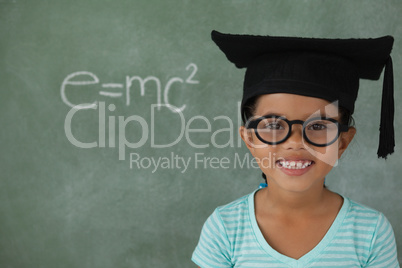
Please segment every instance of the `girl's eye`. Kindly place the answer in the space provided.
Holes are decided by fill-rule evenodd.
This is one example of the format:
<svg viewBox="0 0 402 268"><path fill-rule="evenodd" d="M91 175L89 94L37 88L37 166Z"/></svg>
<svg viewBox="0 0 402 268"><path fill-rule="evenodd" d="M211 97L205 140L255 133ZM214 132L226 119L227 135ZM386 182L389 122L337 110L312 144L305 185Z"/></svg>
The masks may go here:
<svg viewBox="0 0 402 268"><path fill-rule="evenodd" d="M283 129L283 126L277 122L273 122L265 124L265 129L274 130L278 130Z"/></svg>
<svg viewBox="0 0 402 268"><path fill-rule="evenodd" d="M325 130L327 128L326 124L322 123L315 122L315 123L310 124L308 127L309 130L319 131L320 130Z"/></svg>

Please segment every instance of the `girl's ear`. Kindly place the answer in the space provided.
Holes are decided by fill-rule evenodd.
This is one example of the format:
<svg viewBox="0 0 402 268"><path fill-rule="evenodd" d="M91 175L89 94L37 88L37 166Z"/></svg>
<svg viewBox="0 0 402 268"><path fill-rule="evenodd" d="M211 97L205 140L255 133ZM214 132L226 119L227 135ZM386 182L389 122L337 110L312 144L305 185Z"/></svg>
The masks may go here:
<svg viewBox="0 0 402 268"><path fill-rule="evenodd" d="M242 139L246 145L248 149L252 152L252 151L255 147L253 141L253 136L250 130L244 127L245 126L240 126L239 131L239 133Z"/></svg>
<svg viewBox="0 0 402 268"><path fill-rule="evenodd" d="M349 127L349 130L346 132L342 132L339 139L338 158L339 159L349 145L356 133L356 128L352 127Z"/></svg>

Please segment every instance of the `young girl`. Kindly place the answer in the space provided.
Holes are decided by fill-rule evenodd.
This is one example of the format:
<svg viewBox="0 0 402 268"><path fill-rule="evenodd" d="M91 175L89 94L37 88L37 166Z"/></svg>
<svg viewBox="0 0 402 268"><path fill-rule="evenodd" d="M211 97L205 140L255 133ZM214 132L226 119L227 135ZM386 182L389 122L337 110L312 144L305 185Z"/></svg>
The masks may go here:
<svg viewBox="0 0 402 268"><path fill-rule="evenodd" d="M380 135L379 157L385 157L393 152L394 143L393 124L393 85L391 53L393 40L390 36L374 39L322 39L237 35L223 34L213 30L212 38L230 61L240 68L247 67L241 109L244 125L240 129L241 137L261 168L266 184L258 190L231 203L217 208L204 224L199 242L191 259L200 267L339 267L399 267L394 236L391 225L382 213L359 204L339 194L332 192L325 187L325 178L351 142L356 131L351 122L360 78L377 80L385 66Z"/></svg>

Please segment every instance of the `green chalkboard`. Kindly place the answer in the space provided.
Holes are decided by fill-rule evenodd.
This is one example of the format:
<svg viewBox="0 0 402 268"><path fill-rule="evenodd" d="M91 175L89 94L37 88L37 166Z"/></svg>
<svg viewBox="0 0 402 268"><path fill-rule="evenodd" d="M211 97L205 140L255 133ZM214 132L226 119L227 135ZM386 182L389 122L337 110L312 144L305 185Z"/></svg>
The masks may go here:
<svg viewBox="0 0 402 268"><path fill-rule="evenodd" d="M355 114L358 134L346 154L327 179L330 188L383 212L393 225L398 245L402 250L402 164L401 160L402 104L402 3L398 1L287 1L228 0L217 1L174 0L168 1L144 0L75 0L65 1L33 0L0 0L0 120L1 124L0 193L0 267L10 268L31 267L176 267L192 267L190 257L197 243L202 225L214 208L253 191L261 181L260 172L239 137L239 104L244 70L235 69L210 40L210 31L215 29L223 32L318 37L375 37L392 34L396 40L392 55L395 69L396 129L396 151L387 161L376 159L382 81L362 82Z"/></svg>

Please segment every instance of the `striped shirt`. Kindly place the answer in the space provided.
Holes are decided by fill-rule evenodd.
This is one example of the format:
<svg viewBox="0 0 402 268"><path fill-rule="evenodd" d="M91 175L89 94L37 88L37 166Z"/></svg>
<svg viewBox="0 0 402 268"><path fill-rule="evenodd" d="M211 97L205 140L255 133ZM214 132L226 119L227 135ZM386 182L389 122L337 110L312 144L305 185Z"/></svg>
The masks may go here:
<svg viewBox="0 0 402 268"><path fill-rule="evenodd" d="M256 191L229 204L217 208L204 224L199 242L192 256L192 261L202 268L235 267L293 267L297 268L306 267L383 267L390 268L399 267L393 230L390 224L383 214L375 210L359 204L345 197L343 204L336 218L327 233L315 248L297 260L283 255L271 248L264 238L258 226L254 212L254 195Z"/></svg>

